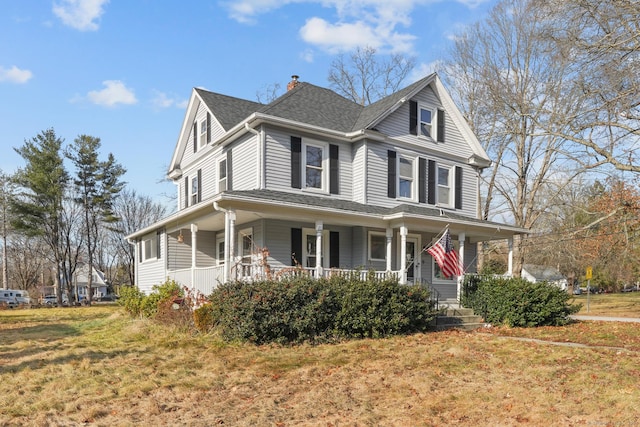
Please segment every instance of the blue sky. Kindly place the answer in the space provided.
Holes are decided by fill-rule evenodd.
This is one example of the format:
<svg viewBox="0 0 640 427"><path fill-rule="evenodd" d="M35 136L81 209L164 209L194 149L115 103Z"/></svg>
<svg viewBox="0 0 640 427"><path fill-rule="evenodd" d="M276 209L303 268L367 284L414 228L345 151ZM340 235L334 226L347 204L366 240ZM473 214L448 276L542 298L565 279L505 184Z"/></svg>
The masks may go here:
<svg viewBox="0 0 640 427"><path fill-rule="evenodd" d="M0 5L0 170L11 174L25 163L13 150L45 129L54 128L57 135L70 144L80 133L100 137L103 159L110 151L127 170L125 179L132 189L161 201L163 193L175 193L173 184L160 182L164 177L174 149L192 88L196 87L254 101L271 86L279 84L283 93L292 74L300 75L300 80L327 87L327 77L331 61L358 46L373 46L381 53L395 52L416 57L417 65L407 84L431 73L435 62L444 57L454 35L467 25L483 17L497 0L243 0L235 1L207 0L173 1L151 0L1 0Z"/></svg>

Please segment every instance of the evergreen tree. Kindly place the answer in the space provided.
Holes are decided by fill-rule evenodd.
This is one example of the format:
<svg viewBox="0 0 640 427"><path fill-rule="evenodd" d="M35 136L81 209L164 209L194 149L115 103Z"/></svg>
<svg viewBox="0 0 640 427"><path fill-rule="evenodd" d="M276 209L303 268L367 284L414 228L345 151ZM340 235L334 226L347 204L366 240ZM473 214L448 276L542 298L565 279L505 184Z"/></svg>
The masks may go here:
<svg viewBox="0 0 640 427"><path fill-rule="evenodd" d="M83 219L84 239L86 250L88 272L87 277L87 297L90 305L92 298L92 292L94 257L99 239L99 232L103 223L115 222L116 218L113 212L113 206L114 200L125 185L120 179L126 171L120 164L116 162L114 156L110 153L106 161L99 161L100 138L84 135L80 135L69 148L66 153L67 157L71 160L76 169L76 175L73 181L76 191L76 196L73 200L81 207Z"/></svg>
<svg viewBox="0 0 640 427"><path fill-rule="evenodd" d="M21 188L16 197L11 200L12 218L12 224L14 228L28 236L39 236L46 244L51 251L51 260L56 267L56 281L58 304L62 303L60 288L61 261L63 256L61 229L63 206L63 201L69 178L63 162L61 151L63 140L57 137L54 129L50 128L40 133L30 140L25 140L24 145L14 150L26 161L26 166L15 173L15 183Z"/></svg>

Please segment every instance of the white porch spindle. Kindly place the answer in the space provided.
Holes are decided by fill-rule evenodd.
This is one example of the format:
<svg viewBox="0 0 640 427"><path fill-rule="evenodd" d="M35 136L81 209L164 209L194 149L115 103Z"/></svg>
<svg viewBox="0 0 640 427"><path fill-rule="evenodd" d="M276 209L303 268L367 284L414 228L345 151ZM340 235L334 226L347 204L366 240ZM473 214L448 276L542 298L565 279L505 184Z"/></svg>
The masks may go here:
<svg viewBox="0 0 640 427"><path fill-rule="evenodd" d="M400 246L401 250L400 255L400 268L401 272L400 281L401 284L407 284L407 271L406 273L407 265L407 256L406 245L408 230L406 226L400 226L400 235L401 239Z"/></svg>
<svg viewBox="0 0 640 427"><path fill-rule="evenodd" d="M391 228L387 228L386 231L386 271L391 273L392 269L392 249L393 229Z"/></svg>
<svg viewBox="0 0 640 427"><path fill-rule="evenodd" d="M315 225L316 235L316 277L318 278L322 277L323 272L322 271L322 243L323 225L323 221L316 221Z"/></svg>

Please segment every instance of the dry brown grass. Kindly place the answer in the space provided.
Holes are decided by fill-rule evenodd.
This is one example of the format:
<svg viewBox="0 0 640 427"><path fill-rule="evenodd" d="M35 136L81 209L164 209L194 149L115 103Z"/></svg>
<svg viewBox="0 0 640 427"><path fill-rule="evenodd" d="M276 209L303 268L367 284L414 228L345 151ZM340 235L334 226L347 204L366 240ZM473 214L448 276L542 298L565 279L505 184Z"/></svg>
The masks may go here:
<svg viewBox="0 0 640 427"><path fill-rule="evenodd" d="M628 293L594 294L588 296L585 294L575 297L575 301L584 305L578 315L585 315L623 317L631 317L640 318L640 292L632 292Z"/></svg>
<svg viewBox="0 0 640 427"><path fill-rule="evenodd" d="M285 347L222 343L215 336L186 336L142 320L130 320L116 306L38 310L14 310L0 312L0 425L68 426L78 425L113 426L161 425L224 426L508 426L517 425L572 426L628 426L640 424L640 338L635 324L583 322L560 328L515 329L489 328L471 333L451 331L380 340L360 340L331 345Z"/></svg>

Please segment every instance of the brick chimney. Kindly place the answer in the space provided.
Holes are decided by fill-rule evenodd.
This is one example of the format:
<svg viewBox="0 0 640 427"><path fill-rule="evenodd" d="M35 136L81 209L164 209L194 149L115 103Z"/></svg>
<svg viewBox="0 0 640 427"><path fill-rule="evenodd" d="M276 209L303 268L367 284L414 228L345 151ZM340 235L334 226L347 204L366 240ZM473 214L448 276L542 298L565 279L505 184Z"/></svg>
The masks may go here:
<svg viewBox="0 0 640 427"><path fill-rule="evenodd" d="M299 76L297 75L293 75L291 76L292 80L288 83L287 87L287 91L289 91L295 88L299 83L298 78L299 80Z"/></svg>

